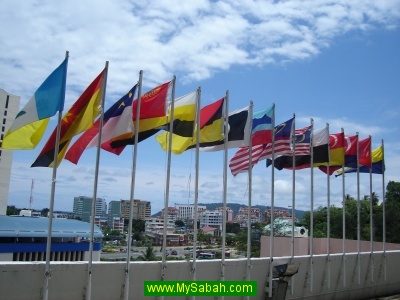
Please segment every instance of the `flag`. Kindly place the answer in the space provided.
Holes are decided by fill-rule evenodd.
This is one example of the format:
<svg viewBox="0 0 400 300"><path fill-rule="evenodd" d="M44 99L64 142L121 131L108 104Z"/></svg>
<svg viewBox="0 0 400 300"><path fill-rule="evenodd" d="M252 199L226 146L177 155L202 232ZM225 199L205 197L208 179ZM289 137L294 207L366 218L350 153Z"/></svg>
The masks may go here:
<svg viewBox="0 0 400 300"><path fill-rule="evenodd" d="M371 153L371 137L369 137L359 141L358 152L359 152L358 155L359 163L364 166L369 167L371 167L372 162Z"/></svg>
<svg viewBox="0 0 400 300"><path fill-rule="evenodd" d="M327 173L328 169L327 167L329 164L329 175L332 175L335 171L343 166L345 162L345 142L344 133L330 134L329 137L329 163L320 163L314 164L314 167L319 165L319 169L325 173Z"/></svg>
<svg viewBox="0 0 400 300"><path fill-rule="evenodd" d="M318 163L329 162L329 132L327 127L317 130L312 130L312 139L313 163ZM280 170L285 169L293 169L293 156L283 155L274 160L274 167ZM311 165L311 154L307 155L295 155L295 169L300 169L309 168ZM267 161L267 167L272 163L269 158Z"/></svg>
<svg viewBox="0 0 400 300"><path fill-rule="evenodd" d="M141 106L139 126L138 142L140 142L159 132L163 126L167 125L167 102L170 95L170 91L172 84L172 80L154 88L150 91L141 96ZM133 133L129 138L119 138L111 140L105 143L103 143L102 148L113 153L118 155L122 152L126 145L133 145L135 142L135 137ZM132 108L133 112L133 121L136 121L137 99L134 100Z"/></svg>
<svg viewBox="0 0 400 300"><path fill-rule="evenodd" d="M263 144L267 144L273 141L272 140L273 125L272 123L274 115L274 106L269 108L261 111L253 112L252 131L252 135L251 137L253 146Z"/></svg>
<svg viewBox="0 0 400 300"><path fill-rule="evenodd" d="M128 133L132 134L134 127L132 117L132 105L137 86L136 84L129 92L116 102L104 113L103 120L102 136L101 137L102 143L106 142L115 137L120 137ZM100 121L98 118L92 127L84 132L68 150L65 156L66 159L75 164L77 164L84 150L92 147L97 146Z"/></svg>
<svg viewBox="0 0 400 300"><path fill-rule="evenodd" d="M178 135L184 137L191 137L193 136L196 111L196 107L198 95L198 90L181 97L174 100L173 129L173 134ZM167 125L165 130L169 131L170 118L171 114L169 111L167 119Z"/></svg>
<svg viewBox="0 0 400 300"><path fill-rule="evenodd" d="M290 144L293 127L293 123L294 117L286 122L282 123L275 127L274 132L275 148L275 153L286 153L291 151ZM249 158L249 147L243 147L238 150L230 160L229 165L232 175L236 176L239 173L248 171L250 163ZM253 166L258 163L259 160L265 159L272 154L272 144L270 143L266 145L258 145L252 146L251 160Z"/></svg>
<svg viewBox="0 0 400 300"><path fill-rule="evenodd" d="M345 139L345 145L346 149L345 154L345 161L344 166L347 167L356 167L357 165L357 145L359 144L358 139L358 135L354 135L356 136L346 136Z"/></svg>
<svg viewBox="0 0 400 300"><path fill-rule="evenodd" d="M310 144L311 140L312 126L308 126L300 129L296 129L295 132L295 137L294 141L295 145L295 155L309 155L310 153Z"/></svg>
<svg viewBox="0 0 400 300"><path fill-rule="evenodd" d="M251 130L251 117L249 114L249 106L244 108L236 110L230 113L228 117L228 141L227 148L238 148L247 146L250 144ZM216 139L208 141L200 141L200 147L202 151L217 151L224 150L225 146L224 147L225 140L223 136L223 130L222 135L220 139ZM210 134L210 129L208 129L208 134ZM196 147L194 145L189 148ZM203 136L205 133L203 131Z"/></svg>
<svg viewBox="0 0 400 300"><path fill-rule="evenodd" d="M89 86L72 106L68 112L62 118L60 126L60 140L57 158L57 166L60 164L65 154L69 144L74 136L92 127L95 119L100 113L101 92L105 74L107 69L103 70ZM31 167L53 167L57 129L56 127L39 155Z"/></svg>
<svg viewBox="0 0 400 300"><path fill-rule="evenodd" d="M272 143L270 143L264 147L263 151L260 156L260 160L262 160L272 156L272 150L274 150L274 153L278 155L292 155L292 150L291 146L293 130L294 118L282 123L275 127L274 132L274 149L272 149Z"/></svg>
<svg viewBox="0 0 400 300"><path fill-rule="evenodd" d="M41 140L47 127L50 117L54 116L57 111L62 111L64 106L66 79L68 56L47 78L40 86L21 111L17 114L15 119L4 137L1 147L4 149L17 150L25 150L34 149Z"/></svg>
<svg viewBox="0 0 400 300"><path fill-rule="evenodd" d="M385 170L384 159L383 154L383 150L382 146L380 146L372 151L371 157L371 161L372 163L371 168L367 166L360 165L359 170L360 173L370 173L370 170L372 170L372 173L377 174L383 174ZM343 171L346 173L352 173L357 172L357 168L347 168ZM336 177L342 175L343 173L341 170L337 171L337 175L335 175Z"/></svg>
<svg viewBox="0 0 400 300"><path fill-rule="evenodd" d="M209 143L223 138L223 134L222 131L223 127L223 123L222 119L223 111L224 98L219 100L202 108L200 112L200 139L199 143ZM175 154L180 154L187 150L188 148L192 148L196 146L196 129L189 138L187 137L173 133L172 140L171 152ZM155 137L164 151L167 151L168 149L169 136L170 132L165 132ZM175 129L175 121L174 123L174 131Z"/></svg>

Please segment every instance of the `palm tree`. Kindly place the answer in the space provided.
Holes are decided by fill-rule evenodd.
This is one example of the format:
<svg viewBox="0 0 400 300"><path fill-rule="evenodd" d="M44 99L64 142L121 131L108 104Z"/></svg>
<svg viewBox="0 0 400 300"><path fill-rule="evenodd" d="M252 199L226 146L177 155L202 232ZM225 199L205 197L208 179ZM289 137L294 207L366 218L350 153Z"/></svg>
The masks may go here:
<svg viewBox="0 0 400 300"><path fill-rule="evenodd" d="M146 251L141 254L137 259L137 260L146 261L153 261L157 260L157 258L155 254L155 252L152 246L147 246Z"/></svg>

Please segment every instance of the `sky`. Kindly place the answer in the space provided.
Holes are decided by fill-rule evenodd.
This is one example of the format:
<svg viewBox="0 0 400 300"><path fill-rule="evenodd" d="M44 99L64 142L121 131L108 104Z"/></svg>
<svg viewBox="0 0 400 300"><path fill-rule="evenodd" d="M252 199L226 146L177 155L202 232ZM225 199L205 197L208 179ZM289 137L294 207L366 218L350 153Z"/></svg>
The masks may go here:
<svg viewBox="0 0 400 300"><path fill-rule="evenodd" d="M243 108L253 101L255 111L275 105L276 125L296 116L296 129L308 126L312 117L316 130L329 124L330 133L339 133L342 127L346 135L372 136L373 149L384 143L386 165L385 182L400 180L400 0L240 1L180 1L176 0L134 1L76 1L26 1L3 0L0 12L0 66L0 88L21 97L21 109L47 76L60 64L69 50L65 112L109 62L106 96L106 110L138 81L139 71L143 69L143 93L176 77L176 98L201 88L201 105L205 106L223 97L229 91L229 111ZM56 125L56 116L51 119L45 136L36 149L14 151L8 205L27 208L32 191L34 210L49 207L52 177L52 168L30 168ZM138 146L133 198L151 201L153 214L165 206L167 155L152 136ZM57 170L54 210L72 211L74 196L94 196L96 148L86 150L76 166L65 159ZM97 196L108 201L131 198L133 148L129 145L119 157L101 150ZM274 185L271 181L272 173L263 160L253 168L251 204L271 206L273 185L275 206L288 207L292 205L292 171L274 171ZM168 205L193 203L195 196L195 152L188 151L180 155L172 155ZM199 186L198 203L223 202L223 152L200 153ZM311 210L311 171L307 169L296 172L295 207L301 210ZM233 177L229 172L227 180L227 203L248 204L248 177L246 172ZM314 169L314 208L327 205L327 175ZM342 179L330 176L330 204L341 208L342 194ZM346 194L357 197L356 173L346 176ZM360 174L360 197L370 194L369 174ZM382 201L382 175L373 175L372 189ZM228 160L234 155L236 149L229 149ZM32 179L35 187L31 192Z"/></svg>

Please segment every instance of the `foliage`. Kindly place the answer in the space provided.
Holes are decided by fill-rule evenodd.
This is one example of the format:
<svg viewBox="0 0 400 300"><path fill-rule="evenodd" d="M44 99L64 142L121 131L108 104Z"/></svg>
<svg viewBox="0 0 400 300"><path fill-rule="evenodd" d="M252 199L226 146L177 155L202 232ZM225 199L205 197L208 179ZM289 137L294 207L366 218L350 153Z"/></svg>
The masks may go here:
<svg viewBox="0 0 400 300"><path fill-rule="evenodd" d="M370 222L370 205L372 202L373 238L374 241L383 241L383 205L385 205L386 237L386 242L396 243L400 243L400 183L391 181L387 184L385 203L379 203L379 198L376 193L372 193L372 200L370 204L370 195L361 198L359 202L349 195L345 196L345 239L358 240L358 204L360 209L360 240L370 240L371 231ZM328 212L327 207L320 207L313 212L313 237L327 237L327 214ZM330 238L343 238L343 209L331 205L330 212ZM303 217L302 222L306 227L310 229L310 212L306 212Z"/></svg>
<svg viewBox="0 0 400 300"><path fill-rule="evenodd" d="M144 261L154 261L158 260L155 254L155 250L154 249L152 246L147 246L146 250L137 258L137 260Z"/></svg>
<svg viewBox="0 0 400 300"><path fill-rule="evenodd" d="M185 227L185 222L181 220L176 220L175 222L175 226L180 227Z"/></svg>

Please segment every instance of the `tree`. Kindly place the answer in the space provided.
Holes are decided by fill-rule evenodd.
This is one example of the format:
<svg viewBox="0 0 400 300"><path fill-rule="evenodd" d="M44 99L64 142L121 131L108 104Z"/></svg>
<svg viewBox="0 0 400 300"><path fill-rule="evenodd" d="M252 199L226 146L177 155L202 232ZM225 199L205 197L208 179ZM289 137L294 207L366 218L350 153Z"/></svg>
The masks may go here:
<svg viewBox="0 0 400 300"><path fill-rule="evenodd" d="M153 261L157 260L157 258L155 254L154 248L151 246L147 246L146 251L141 253L141 255L137 257L137 260L146 261Z"/></svg>
<svg viewBox="0 0 400 300"><path fill-rule="evenodd" d="M175 222L175 226L178 227L185 227L185 225L184 221L180 220L176 220Z"/></svg>
<svg viewBox="0 0 400 300"><path fill-rule="evenodd" d="M226 225L226 232L229 233L234 233L236 234L240 232L240 224L236 223L227 222Z"/></svg>

